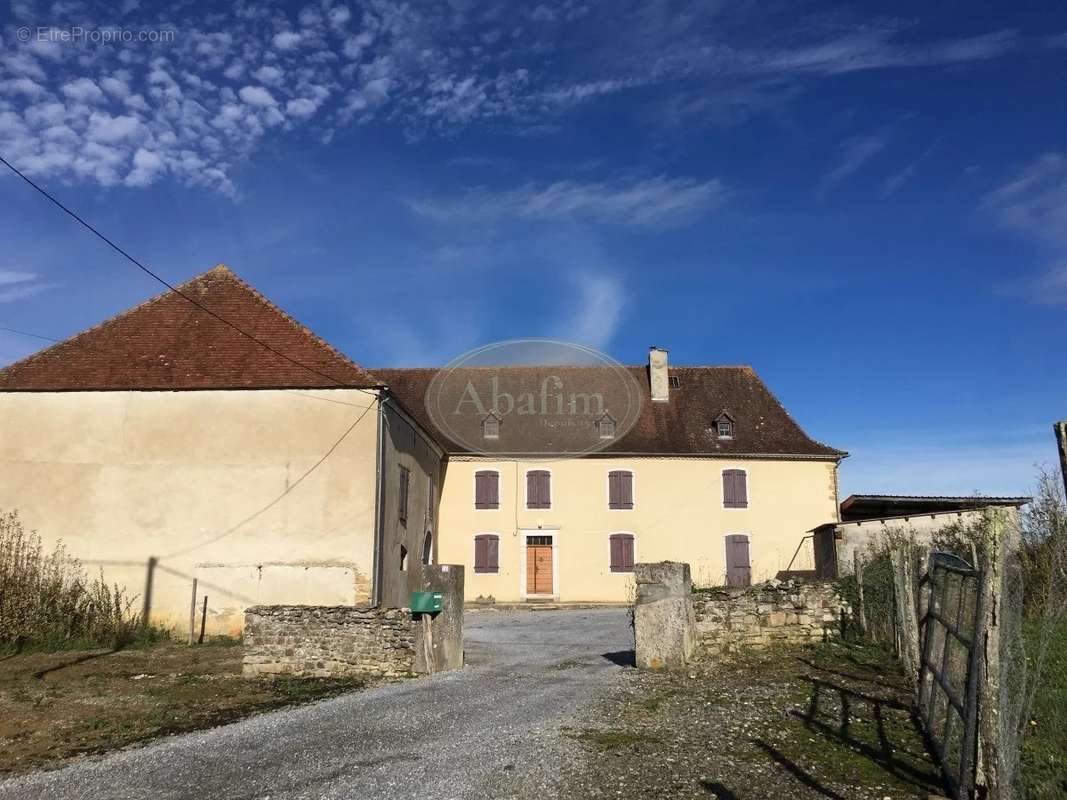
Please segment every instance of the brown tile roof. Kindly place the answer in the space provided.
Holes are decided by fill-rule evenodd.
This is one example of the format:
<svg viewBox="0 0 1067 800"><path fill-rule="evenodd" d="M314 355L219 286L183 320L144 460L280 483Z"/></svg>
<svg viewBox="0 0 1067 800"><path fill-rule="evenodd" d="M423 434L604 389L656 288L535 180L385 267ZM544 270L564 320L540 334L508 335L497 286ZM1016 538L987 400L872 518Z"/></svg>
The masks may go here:
<svg viewBox="0 0 1067 800"><path fill-rule="evenodd" d="M380 383L366 371L277 307L222 264L176 288L276 351L266 348L170 290L96 326L0 370L0 391L145 390L371 387Z"/></svg>
<svg viewBox="0 0 1067 800"><path fill-rule="evenodd" d="M679 386L670 388L669 403L652 403L646 366L625 367L635 379L643 394L642 412L632 430L600 452L607 454L665 454L739 456L743 455L839 458L848 454L812 439L802 430L754 371L748 366L670 367L670 374L679 379ZM451 453L471 452L467 446L448 440L434 425L423 399L438 368L374 369L374 371L407 410ZM734 423L734 435L730 440L719 439L713 430L713 421L726 409ZM540 375L546 368L522 366L503 369ZM535 383L540 381L526 381L520 374L517 383ZM502 437L506 426L501 426Z"/></svg>

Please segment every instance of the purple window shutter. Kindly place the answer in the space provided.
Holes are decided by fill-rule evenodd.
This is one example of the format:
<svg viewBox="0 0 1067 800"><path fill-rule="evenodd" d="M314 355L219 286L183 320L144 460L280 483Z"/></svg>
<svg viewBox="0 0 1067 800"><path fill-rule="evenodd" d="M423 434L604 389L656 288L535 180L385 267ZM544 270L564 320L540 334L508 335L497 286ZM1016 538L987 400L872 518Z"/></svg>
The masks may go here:
<svg viewBox="0 0 1067 800"><path fill-rule="evenodd" d="M633 509L633 474L629 472L622 472L619 477L620 485L620 500L622 509Z"/></svg>
<svg viewBox="0 0 1067 800"><path fill-rule="evenodd" d="M634 553L633 548L633 537L628 534L614 534L609 537L610 547L610 571L615 572L633 572Z"/></svg>
<svg viewBox="0 0 1067 800"><path fill-rule="evenodd" d="M480 509L494 509L499 507L498 474L492 471L480 471L475 474L475 508Z"/></svg>
<svg viewBox="0 0 1067 800"><path fill-rule="evenodd" d="M550 474L543 470L532 470L527 473L527 507L531 509L546 509L551 507L550 484Z"/></svg>
<svg viewBox="0 0 1067 800"><path fill-rule="evenodd" d="M488 542L485 536L479 536L475 538L475 559L474 568L476 572L482 572L486 571L488 561L487 557L488 549Z"/></svg>
<svg viewBox="0 0 1067 800"><path fill-rule="evenodd" d="M747 477L744 470L723 470L723 488L724 506L728 508L746 508L748 504L747 499Z"/></svg>
<svg viewBox="0 0 1067 800"><path fill-rule="evenodd" d="M493 572L497 572L499 568L499 538L495 536L487 537L487 554L486 558L487 564L487 570Z"/></svg>
<svg viewBox="0 0 1067 800"><path fill-rule="evenodd" d="M620 470L609 472L609 508L616 510L633 509L632 473Z"/></svg>

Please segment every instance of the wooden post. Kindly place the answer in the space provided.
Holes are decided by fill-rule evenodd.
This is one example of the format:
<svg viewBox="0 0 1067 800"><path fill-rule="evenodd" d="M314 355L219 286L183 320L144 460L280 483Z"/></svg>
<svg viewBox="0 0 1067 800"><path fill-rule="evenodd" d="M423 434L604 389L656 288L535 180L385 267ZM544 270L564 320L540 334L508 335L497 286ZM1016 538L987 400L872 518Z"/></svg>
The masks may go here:
<svg viewBox="0 0 1067 800"><path fill-rule="evenodd" d="M863 560L858 547L854 552L854 573L857 584L858 600L858 619L861 630L865 636L867 632L867 624L865 610L864 590L863 581Z"/></svg>
<svg viewBox="0 0 1067 800"><path fill-rule="evenodd" d="M912 686L917 687L919 662L918 625L913 582L910 574L911 570L910 557L905 547L891 551L894 574L898 633L900 640L900 657L904 664L905 672Z"/></svg>
<svg viewBox="0 0 1067 800"><path fill-rule="evenodd" d="M1066 493L1067 491L1067 421L1060 421L1055 423L1053 427L1057 441L1061 472Z"/></svg>
<svg viewBox="0 0 1067 800"><path fill-rule="evenodd" d="M979 667L978 700L978 782L986 787L987 800L1008 800L1011 796L1011 787L1003 786L1000 767L1003 757L1011 758L1011 754L1002 754L1001 726L1000 721L1003 704L1001 700L1000 643L1003 631L1002 612L1003 598L1002 594L1009 546L1011 546L1012 534L999 511L991 513L990 529L986 533L983 573L984 579L982 587L985 595L981 604L984 617L978 624L983 633L983 649Z"/></svg>
<svg viewBox="0 0 1067 800"><path fill-rule="evenodd" d="M201 618L200 632L199 633L198 644L203 644L205 634L206 618L208 603L208 596L205 594L203 601L203 606Z"/></svg>
<svg viewBox="0 0 1067 800"><path fill-rule="evenodd" d="M191 599L189 623L188 644L193 646L195 637L195 622L196 612L197 590L197 578L194 577L192 581L192 592Z"/></svg>
<svg viewBox="0 0 1067 800"><path fill-rule="evenodd" d="M145 590L144 592L142 616L141 624L143 628L148 628L152 605L152 598L154 578L154 574L158 559L152 555L147 561Z"/></svg>

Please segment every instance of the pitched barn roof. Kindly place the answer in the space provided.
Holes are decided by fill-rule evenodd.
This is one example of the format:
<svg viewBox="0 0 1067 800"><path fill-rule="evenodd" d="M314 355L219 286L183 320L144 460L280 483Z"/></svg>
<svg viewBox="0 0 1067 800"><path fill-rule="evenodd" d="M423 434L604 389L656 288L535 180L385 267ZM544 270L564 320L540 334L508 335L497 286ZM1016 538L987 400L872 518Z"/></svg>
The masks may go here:
<svg viewBox="0 0 1067 800"><path fill-rule="evenodd" d="M373 376L280 309L222 264L176 288L233 325L228 324L175 293L168 291L96 326L0 370L0 391L155 390L291 388L369 388L380 384Z"/></svg>
<svg viewBox="0 0 1067 800"><path fill-rule="evenodd" d="M669 403L651 402L647 366L627 366L628 370L643 393L641 412L633 428L600 452L604 454L666 454L736 456L746 455L838 459L848 454L810 438L792 418L750 366L732 366L670 367L670 376L678 378L677 386L671 385ZM425 395L438 368L411 368L407 369L375 369L374 373L405 407L437 440L449 452L455 454L472 452L466 445L452 441L436 427L425 404ZM733 438L719 438L714 430L714 422L727 407L734 424ZM545 367L501 367L511 373L510 383L537 385L537 380L527 381L522 373L541 374Z"/></svg>

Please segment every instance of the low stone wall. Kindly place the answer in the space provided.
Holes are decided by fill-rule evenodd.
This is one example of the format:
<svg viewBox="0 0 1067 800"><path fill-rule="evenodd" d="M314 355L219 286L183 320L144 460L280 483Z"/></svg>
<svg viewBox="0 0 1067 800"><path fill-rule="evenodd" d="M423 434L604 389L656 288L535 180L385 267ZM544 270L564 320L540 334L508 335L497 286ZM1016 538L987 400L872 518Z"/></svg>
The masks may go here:
<svg viewBox="0 0 1067 800"><path fill-rule="evenodd" d="M753 587L704 590L692 593L698 654L712 656L748 648L762 648L779 643L796 644L820 641L838 635L842 603L831 584L821 582L805 583L773 580Z"/></svg>
<svg viewBox="0 0 1067 800"><path fill-rule="evenodd" d="M418 624L407 609L383 609L370 606L318 606L274 605L249 607L245 612L243 672L245 676L277 675L281 674L314 677L358 676L399 677L415 673Z"/></svg>

